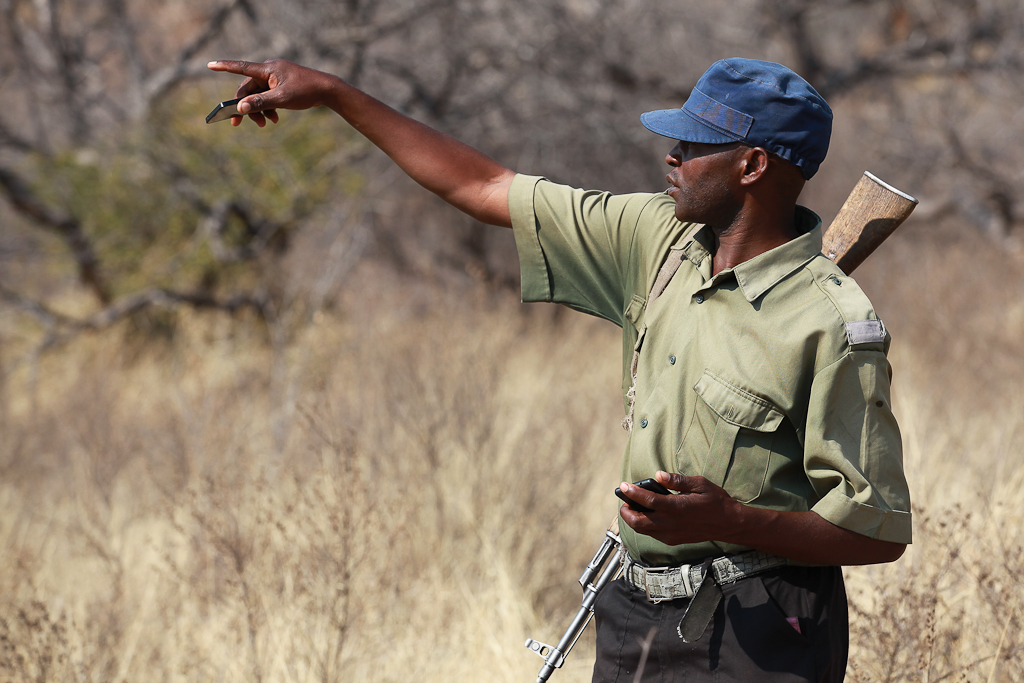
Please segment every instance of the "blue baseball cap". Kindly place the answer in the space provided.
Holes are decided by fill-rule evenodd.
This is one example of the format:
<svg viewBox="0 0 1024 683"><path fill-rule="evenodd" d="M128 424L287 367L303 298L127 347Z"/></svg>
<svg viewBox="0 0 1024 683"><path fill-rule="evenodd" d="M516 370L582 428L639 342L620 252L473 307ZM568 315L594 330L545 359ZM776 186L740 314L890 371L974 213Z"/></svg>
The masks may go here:
<svg viewBox="0 0 1024 683"><path fill-rule="evenodd" d="M741 58L730 58L716 62L700 78L683 107L649 112L640 115L642 124L654 133L673 139L697 143L720 144L739 142L764 149L799 167L806 180L812 178L827 154L832 126L832 111L822 96L806 81L790 69L777 63Z"/></svg>

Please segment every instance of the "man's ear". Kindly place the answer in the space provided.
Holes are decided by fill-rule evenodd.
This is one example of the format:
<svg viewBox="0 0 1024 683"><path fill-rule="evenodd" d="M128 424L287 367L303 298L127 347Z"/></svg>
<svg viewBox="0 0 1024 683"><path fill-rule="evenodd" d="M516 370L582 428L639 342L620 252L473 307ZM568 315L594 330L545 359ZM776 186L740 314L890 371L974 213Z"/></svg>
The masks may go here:
<svg viewBox="0 0 1024 683"><path fill-rule="evenodd" d="M742 150L741 158L742 170L740 181L742 185L750 185L759 181L768 170L769 162L769 154L764 148L758 147L749 147Z"/></svg>

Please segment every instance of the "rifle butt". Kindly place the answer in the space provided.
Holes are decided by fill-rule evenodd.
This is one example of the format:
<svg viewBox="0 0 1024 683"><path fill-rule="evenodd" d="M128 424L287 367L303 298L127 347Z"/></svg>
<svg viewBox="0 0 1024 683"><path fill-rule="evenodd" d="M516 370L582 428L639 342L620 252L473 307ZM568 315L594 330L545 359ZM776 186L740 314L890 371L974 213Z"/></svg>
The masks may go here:
<svg viewBox="0 0 1024 683"><path fill-rule="evenodd" d="M823 236L822 253L837 264L845 273L850 274L909 216L918 203L915 198L885 183L869 172L865 172L843 205L836 217Z"/></svg>

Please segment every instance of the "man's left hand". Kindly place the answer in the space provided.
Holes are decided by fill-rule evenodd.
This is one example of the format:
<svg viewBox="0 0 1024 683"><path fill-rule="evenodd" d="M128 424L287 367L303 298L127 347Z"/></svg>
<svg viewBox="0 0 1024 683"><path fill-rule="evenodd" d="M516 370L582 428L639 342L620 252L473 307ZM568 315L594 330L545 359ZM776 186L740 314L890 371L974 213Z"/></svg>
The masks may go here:
<svg viewBox="0 0 1024 683"><path fill-rule="evenodd" d="M619 511L626 524L637 532L651 537L668 545L675 545L708 541L725 541L729 531L734 529L732 518L738 504L721 488L702 476L691 477L659 471L655 476L656 481L678 494L661 495L625 482L619 485L627 497L653 510L648 513L636 511L624 504Z"/></svg>

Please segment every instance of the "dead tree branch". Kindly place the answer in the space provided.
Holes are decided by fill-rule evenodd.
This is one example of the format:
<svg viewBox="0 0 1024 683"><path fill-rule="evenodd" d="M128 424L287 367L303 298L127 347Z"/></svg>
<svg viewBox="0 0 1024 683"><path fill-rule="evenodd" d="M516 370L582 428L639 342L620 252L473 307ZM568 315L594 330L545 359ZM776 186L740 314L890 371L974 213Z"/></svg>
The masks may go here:
<svg viewBox="0 0 1024 683"><path fill-rule="evenodd" d="M87 32L71 34L64 30L61 19L62 13L57 0L47 0L47 19L48 47L51 52L51 56L56 62L55 79L62 87L61 100L70 105L71 111L86 111L85 88L86 81L84 73L90 62L87 58L86 43ZM75 145L84 144L90 137L90 126L86 116L72 115L67 118L70 127L71 139Z"/></svg>
<svg viewBox="0 0 1024 683"><path fill-rule="evenodd" d="M985 211L967 212L975 215L976 219L982 219L991 233L998 238L1006 238L1018 221L1018 214L1016 204L1016 186L1012 181L994 170L988 165L975 159L963 142L959 134L952 126L948 126L944 132L955 166L968 172L983 188L983 199L988 205ZM981 212L985 216L977 216Z"/></svg>
<svg viewBox="0 0 1024 683"><path fill-rule="evenodd" d="M237 201L222 201L208 208L200 224L200 230L207 239L211 251L215 259L221 263L231 263L252 260L264 250L274 237L287 230L288 225L272 221L253 218L248 210ZM241 246L232 247L225 243L223 238L232 217L239 219L249 240Z"/></svg>
<svg viewBox="0 0 1024 683"><path fill-rule="evenodd" d="M56 348L83 333L103 331L121 320L149 308L173 309L184 306L200 310L222 311L233 314L244 309L251 309L263 317L267 307L267 300L259 294L238 294L226 299L219 299L205 292L183 292L161 288L153 288L125 296L87 318L78 319L59 313L0 284L0 299L10 304L34 318L44 327L45 333L36 350L37 354Z"/></svg>
<svg viewBox="0 0 1024 683"><path fill-rule="evenodd" d="M228 0L212 12L204 28L188 43L182 48L173 64L157 71L144 82L143 87L144 110L140 114L145 113L158 98L183 80L208 73L205 62L193 62L194 58L199 51L223 32L227 22L235 12L239 11L247 17L252 24L256 25L257 15L249 0Z"/></svg>
<svg viewBox="0 0 1024 683"><path fill-rule="evenodd" d="M69 248L77 265L80 281L92 291L102 304L107 304L112 300L107 286L100 274L96 254L78 219L71 215L62 213L45 205L30 188L27 182L10 170L0 167L0 187L13 207L19 212L60 237Z"/></svg>
<svg viewBox="0 0 1024 683"><path fill-rule="evenodd" d="M349 62L346 79L353 83L357 83L364 67L365 51L372 44L407 28L425 16L452 4L452 0L433 0L380 19L373 16L378 6L376 3L368 3L356 13L350 5L348 21L340 22L338 28L327 31L314 31L305 37L308 42L310 52L321 60Z"/></svg>
<svg viewBox="0 0 1024 683"><path fill-rule="evenodd" d="M24 153L36 151L43 152L33 145L26 139L11 131L1 119L0 121L0 147L6 147Z"/></svg>
<svg viewBox="0 0 1024 683"><path fill-rule="evenodd" d="M43 305L1 285L0 286L0 298L16 308L34 318L47 329L51 330L62 324L70 324L74 321L66 316L53 311Z"/></svg>
<svg viewBox="0 0 1024 683"><path fill-rule="evenodd" d="M982 56L975 55L974 48L1007 39L1001 32L1000 26L1010 22L997 12L972 18L957 32L944 31L937 27L922 25L915 31L897 31L901 37L890 36L889 44L877 54L867 57L861 55L844 61L843 66L830 66L815 31L810 27L811 15L822 12L829 4L808 0L789 0L776 3L765 3L764 16L768 17L773 29L783 37L795 54L796 61L792 66L810 82L827 99L871 81L899 78L911 78L924 75L949 76L1005 70L1016 71L1024 62L1019 50L982 52ZM897 8L889 15L890 24L910 25L911 21L905 10ZM837 2L833 4L837 9L856 2Z"/></svg>

